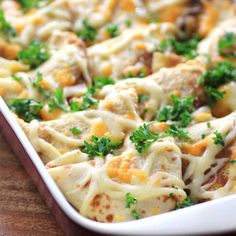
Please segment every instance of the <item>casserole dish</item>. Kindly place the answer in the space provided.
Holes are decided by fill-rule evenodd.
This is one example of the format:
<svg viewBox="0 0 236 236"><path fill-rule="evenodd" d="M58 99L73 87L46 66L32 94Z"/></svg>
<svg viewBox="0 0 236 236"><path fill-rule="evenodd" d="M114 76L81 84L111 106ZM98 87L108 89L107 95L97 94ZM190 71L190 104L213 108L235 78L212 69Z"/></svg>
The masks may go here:
<svg viewBox="0 0 236 236"><path fill-rule="evenodd" d="M2 131L16 155L19 159L29 175L31 177L48 206L66 235L78 235L85 232L82 227L97 233L112 235L174 235L179 234L183 235L198 234L211 234L231 232L236 230L235 218L236 200L236 195L229 196L176 211L135 221L122 223L100 223L87 219L81 215L70 205L47 172L42 162L24 133L14 118L4 101L0 97L0 126Z"/></svg>
<svg viewBox="0 0 236 236"><path fill-rule="evenodd" d="M8 140L33 179L67 235L77 234L78 224L97 233L129 235L212 233L233 230L232 220L222 208L232 207L236 186L236 49L236 5L234 1L206 0L193 1L187 0L39 0L32 1L22 0L1 0L0 5L0 67L1 125ZM218 211L224 213L228 223L220 224ZM218 226L211 227L216 221Z"/></svg>

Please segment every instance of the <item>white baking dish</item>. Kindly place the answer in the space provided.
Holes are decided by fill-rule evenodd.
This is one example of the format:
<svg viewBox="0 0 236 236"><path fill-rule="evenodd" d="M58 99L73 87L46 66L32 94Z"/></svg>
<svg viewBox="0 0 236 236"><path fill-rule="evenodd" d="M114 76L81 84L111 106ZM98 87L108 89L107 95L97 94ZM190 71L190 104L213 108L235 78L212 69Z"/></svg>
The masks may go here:
<svg viewBox="0 0 236 236"><path fill-rule="evenodd" d="M70 205L51 178L36 152L21 128L17 123L14 117L1 97L0 98L0 127L9 143L33 180L49 206L66 235L85 235L82 227L100 233L112 235L154 235L177 234L202 234L230 232L236 230L236 195L229 196L224 198L200 204L187 208L151 217L130 222L120 223L99 223L88 219L82 216Z"/></svg>

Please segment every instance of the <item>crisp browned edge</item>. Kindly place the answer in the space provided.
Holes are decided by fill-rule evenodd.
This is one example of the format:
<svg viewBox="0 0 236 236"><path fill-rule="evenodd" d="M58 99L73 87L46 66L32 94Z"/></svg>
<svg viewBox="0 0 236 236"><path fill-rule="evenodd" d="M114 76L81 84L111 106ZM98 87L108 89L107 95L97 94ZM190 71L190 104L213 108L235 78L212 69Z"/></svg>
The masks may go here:
<svg viewBox="0 0 236 236"><path fill-rule="evenodd" d="M38 190L43 198L46 204L49 208L53 214L57 222L64 232L65 234L71 236L78 235L87 236L96 234L87 230L73 222L64 212L60 207L53 197L40 175L37 169L33 163L25 149L10 125L0 110L0 128L5 137L15 154L18 158L28 174L36 186Z"/></svg>

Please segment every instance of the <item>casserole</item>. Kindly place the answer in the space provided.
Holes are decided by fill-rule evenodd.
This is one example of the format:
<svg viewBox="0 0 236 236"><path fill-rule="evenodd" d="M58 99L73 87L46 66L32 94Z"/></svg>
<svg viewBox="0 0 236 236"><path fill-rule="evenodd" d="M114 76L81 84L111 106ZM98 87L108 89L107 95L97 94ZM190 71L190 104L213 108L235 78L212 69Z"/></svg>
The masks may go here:
<svg viewBox="0 0 236 236"><path fill-rule="evenodd" d="M14 118L19 126L13 130L21 133L16 142L23 137L24 141L17 146L26 158L23 162L27 163L45 180L40 184L52 202L56 199L55 209L63 215L65 203L70 211L69 218L87 227L91 222L86 217L95 221L90 229L105 233L129 234L128 228L137 225L137 233L149 234L152 227L145 226L145 233L133 220L142 220L142 227L151 223L155 215L161 223L163 218L192 212L183 208L198 209L209 204L204 202L234 194L236 190L236 114L235 97L236 81L235 52L236 37L233 26L235 22L235 4L231 1L200 1L194 2L182 0L158 1L141 1L137 0L121 1L112 0L96 1L71 0L39 1L32 2L11 0L1 2L0 21L1 45L0 56L0 94L13 113ZM2 120L11 119L10 127L14 122L2 100ZM171 5L173 9L173 16L169 10ZM62 192L55 188L54 181ZM124 225L124 231L117 228ZM72 216L76 211L81 214ZM223 12L218 12L218 8L222 8ZM31 144L27 143L26 135Z"/></svg>

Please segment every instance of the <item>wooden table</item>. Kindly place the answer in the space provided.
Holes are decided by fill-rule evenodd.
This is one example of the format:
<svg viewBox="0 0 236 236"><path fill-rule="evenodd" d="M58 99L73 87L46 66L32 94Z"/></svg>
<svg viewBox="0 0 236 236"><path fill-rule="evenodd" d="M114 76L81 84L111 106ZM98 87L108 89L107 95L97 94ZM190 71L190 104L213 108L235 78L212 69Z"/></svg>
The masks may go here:
<svg viewBox="0 0 236 236"><path fill-rule="evenodd" d="M53 216L43 201L38 191L16 157L11 150L10 146L6 142L0 131L0 236L29 236L43 236L41 235L51 236L55 235L57 236L64 235L61 229L55 220ZM99 235L81 228L79 235L84 236L92 236ZM99 236L103 236L100 233Z"/></svg>

